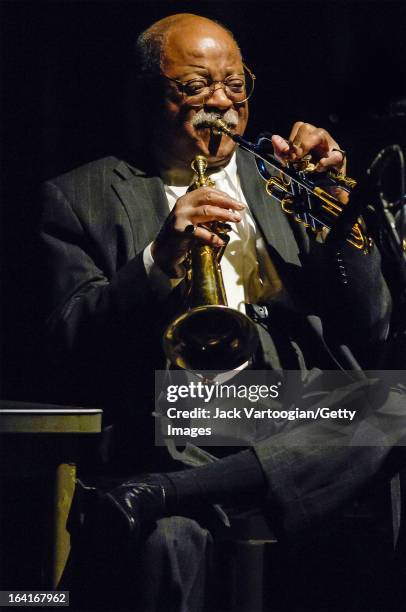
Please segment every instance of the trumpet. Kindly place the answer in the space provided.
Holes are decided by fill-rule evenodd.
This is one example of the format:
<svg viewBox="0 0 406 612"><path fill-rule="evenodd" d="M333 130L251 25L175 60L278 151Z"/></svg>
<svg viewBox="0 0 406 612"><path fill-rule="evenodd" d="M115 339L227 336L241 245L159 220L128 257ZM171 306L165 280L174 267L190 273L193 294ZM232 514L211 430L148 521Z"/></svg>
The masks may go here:
<svg viewBox="0 0 406 612"><path fill-rule="evenodd" d="M213 129L215 133L223 133L231 138L243 149L253 154L260 174L266 182L266 192L280 202L282 209L286 214L293 215L296 221L308 228L316 234L320 234L326 228L331 231L327 239L331 243L338 242L344 235L347 242L367 254L372 246L372 241L367 233L360 215L362 200L358 197L358 202L348 205L340 202L326 190L332 187L338 187L350 193L357 185L356 181L340 172L333 170L329 170L323 173L314 172L315 166L309 155L286 166L281 163L273 154L273 148L270 136L266 134L260 136L256 142L251 142L231 131L223 120L219 118L214 122ZM276 175L269 173L268 166L277 171Z"/></svg>
<svg viewBox="0 0 406 612"><path fill-rule="evenodd" d="M191 247L186 263L187 272L186 277L187 288L185 301L187 310L175 318L166 329L163 339L163 347L166 355L170 362L178 368L203 371L212 370L232 370L245 363L255 352L258 342L258 333L254 323L248 316L228 306L220 263L226 246L220 248L196 243ZM214 186L213 181L206 175L207 161L204 156L196 156L191 165L197 176L189 190L203 187ZM227 223L213 222L207 225L210 231L218 234L226 245L229 239L228 233L231 228Z"/></svg>

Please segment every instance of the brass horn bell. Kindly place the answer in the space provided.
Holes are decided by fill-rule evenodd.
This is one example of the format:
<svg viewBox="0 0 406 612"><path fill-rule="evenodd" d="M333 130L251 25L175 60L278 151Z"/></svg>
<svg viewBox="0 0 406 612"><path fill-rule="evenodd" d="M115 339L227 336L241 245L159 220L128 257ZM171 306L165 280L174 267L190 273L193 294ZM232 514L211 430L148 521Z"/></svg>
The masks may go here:
<svg viewBox="0 0 406 612"><path fill-rule="evenodd" d="M190 251L188 261L186 303L188 310L174 319L166 329L163 339L163 345L166 356L172 364L180 368L200 371L215 370L232 370L248 361L255 351L258 343L258 334L255 324L248 316L232 308L228 307L220 263L222 255L226 247L221 248L198 244L196 240ZM196 174L196 178L190 189L214 185L213 181L206 175L207 161L204 156L196 156L191 165ZM227 234L231 227L221 222L214 222L205 226L217 234L227 243L229 238Z"/></svg>

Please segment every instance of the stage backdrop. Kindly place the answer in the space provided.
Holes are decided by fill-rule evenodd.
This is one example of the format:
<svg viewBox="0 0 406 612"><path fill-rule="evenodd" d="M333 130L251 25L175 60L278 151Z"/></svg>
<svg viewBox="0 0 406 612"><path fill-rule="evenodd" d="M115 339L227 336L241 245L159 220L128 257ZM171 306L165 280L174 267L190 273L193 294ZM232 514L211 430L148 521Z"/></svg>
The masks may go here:
<svg viewBox="0 0 406 612"><path fill-rule="evenodd" d="M119 150L124 138L123 104L131 49L137 34L155 20L174 12L194 12L220 20L234 32L241 46L245 61L257 76L257 87L252 101L249 137L263 130L288 135L293 120L304 120L328 128L350 154L349 174L360 177L381 146L397 142L405 144L404 111L396 102L405 97L406 69L405 2L324 2L121 2L1 2L2 162L2 398L44 399L43 382L46 377L40 357L42 352L41 324L43 297L39 262L36 256L35 239L38 213L37 188L43 180L93 159Z"/></svg>

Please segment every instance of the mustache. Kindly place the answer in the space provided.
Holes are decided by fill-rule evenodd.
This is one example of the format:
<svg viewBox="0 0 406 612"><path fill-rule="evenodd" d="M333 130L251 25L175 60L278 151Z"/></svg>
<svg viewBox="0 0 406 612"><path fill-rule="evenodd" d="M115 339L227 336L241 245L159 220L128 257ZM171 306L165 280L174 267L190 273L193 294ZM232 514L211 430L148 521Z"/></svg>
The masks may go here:
<svg viewBox="0 0 406 612"><path fill-rule="evenodd" d="M237 127L239 121L239 117L237 112L233 109L229 109L223 114L215 112L208 112L201 108L193 117L190 122L194 128L203 128L212 127L219 118L225 122L229 128L233 128Z"/></svg>

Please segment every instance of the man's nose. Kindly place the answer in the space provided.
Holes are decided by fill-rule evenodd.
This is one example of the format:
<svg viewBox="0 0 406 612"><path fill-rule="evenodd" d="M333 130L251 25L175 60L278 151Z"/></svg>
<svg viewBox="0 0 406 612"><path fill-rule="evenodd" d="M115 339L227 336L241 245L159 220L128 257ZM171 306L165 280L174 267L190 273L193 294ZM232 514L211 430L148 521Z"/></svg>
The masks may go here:
<svg viewBox="0 0 406 612"><path fill-rule="evenodd" d="M214 87L214 91L211 93L210 97L205 100L205 106L213 108L225 109L226 110L233 106L233 102L226 94L223 85L219 83Z"/></svg>

